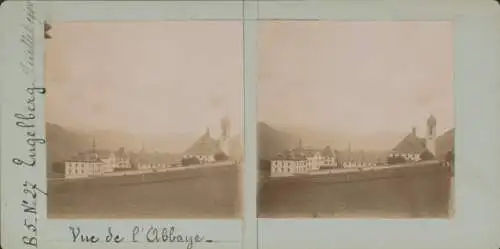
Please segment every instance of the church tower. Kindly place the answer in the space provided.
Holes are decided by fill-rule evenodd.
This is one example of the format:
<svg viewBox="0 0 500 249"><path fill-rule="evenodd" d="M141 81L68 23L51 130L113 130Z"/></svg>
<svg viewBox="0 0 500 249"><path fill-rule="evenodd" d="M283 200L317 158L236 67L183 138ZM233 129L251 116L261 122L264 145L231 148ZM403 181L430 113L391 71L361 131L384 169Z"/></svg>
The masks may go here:
<svg viewBox="0 0 500 249"><path fill-rule="evenodd" d="M434 116L433 115L429 115L431 116L427 119L427 124L426 143L426 148L434 155L436 155L436 120Z"/></svg>
<svg viewBox="0 0 500 249"><path fill-rule="evenodd" d="M227 155L229 155L229 140L231 135L230 134L230 122L229 118L225 117L221 119L221 125L220 123L221 129L221 135L219 140L221 148L222 151Z"/></svg>

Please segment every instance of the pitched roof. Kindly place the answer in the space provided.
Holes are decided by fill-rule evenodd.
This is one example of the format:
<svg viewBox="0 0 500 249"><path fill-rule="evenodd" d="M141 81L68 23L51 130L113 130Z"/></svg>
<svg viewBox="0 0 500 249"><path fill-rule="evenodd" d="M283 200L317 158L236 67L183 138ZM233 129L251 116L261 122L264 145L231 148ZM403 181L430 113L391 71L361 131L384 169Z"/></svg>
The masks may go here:
<svg viewBox="0 0 500 249"><path fill-rule="evenodd" d="M321 156L328 157L332 157L335 155L329 146L327 146L323 149L305 148L300 146L297 148L295 148L291 150L291 151L295 152L293 153L302 154L307 157L311 157L315 155L316 153L320 153Z"/></svg>
<svg viewBox="0 0 500 249"><path fill-rule="evenodd" d="M103 159L109 158L112 152L108 151L110 150L98 149L100 150L87 150L80 153L78 154L89 154L96 153L98 157L98 158Z"/></svg>
<svg viewBox="0 0 500 249"><path fill-rule="evenodd" d="M211 137L209 131L208 133L208 129L198 140L196 140L194 144L185 151L185 154L198 155L213 155L217 153L222 152L219 141Z"/></svg>
<svg viewBox="0 0 500 249"><path fill-rule="evenodd" d="M367 151L357 150L353 151L346 150L342 151L335 151L336 156L340 162L355 162L376 163L382 162L387 159L386 158L389 153L385 151Z"/></svg>
<svg viewBox="0 0 500 249"><path fill-rule="evenodd" d="M82 152L68 160L70 162L104 162L98 157L100 156L96 153L84 152Z"/></svg>
<svg viewBox="0 0 500 249"><path fill-rule="evenodd" d="M335 155L334 153L329 146L325 147L324 149L320 149L306 148L299 146L299 147L279 153L274 157L274 159L283 160L305 160L308 158L306 157L311 157L318 153L325 157L334 157Z"/></svg>
<svg viewBox="0 0 500 249"><path fill-rule="evenodd" d="M175 159L173 155L167 153L163 153L155 152L151 153L139 152L141 153L133 154L131 156L131 161L136 164L170 164L175 162Z"/></svg>
<svg viewBox="0 0 500 249"><path fill-rule="evenodd" d="M128 157L123 147L119 148L116 152L114 152L116 158L118 158L127 159Z"/></svg>
<svg viewBox="0 0 500 249"><path fill-rule="evenodd" d="M277 160L283 160L300 161L305 160L307 159L305 155L301 153L294 152L290 150L283 153L279 153L275 158Z"/></svg>
<svg viewBox="0 0 500 249"><path fill-rule="evenodd" d="M426 150L425 141L427 141L423 138L421 138L417 137L414 133L410 133L401 141L394 147L393 151L401 153L421 153Z"/></svg>

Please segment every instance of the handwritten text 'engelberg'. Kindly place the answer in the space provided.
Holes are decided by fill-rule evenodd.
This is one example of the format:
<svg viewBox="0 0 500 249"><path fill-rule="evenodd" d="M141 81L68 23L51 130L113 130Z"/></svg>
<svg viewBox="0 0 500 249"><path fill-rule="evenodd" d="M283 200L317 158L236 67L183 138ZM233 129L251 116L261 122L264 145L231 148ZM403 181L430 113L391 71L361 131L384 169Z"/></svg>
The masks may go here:
<svg viewBox="0 0 500 249"><path fill-rule="evenodd" d="M25 154L18 157L15 157L11 160L14 164L25 169L32 170L37 166L37 145L44 145L46 140L40 137L36 130L36 122L38 117L36 116L37 106L36 104L38 95L44 95L46 90L42 87L36 87L35 66L35 50L34 33L36 18L34 5L32 1L26 1L24 9L25 15L22 34L20 40L23 46L24 57L20 63L20 68L24 76L31 82L30 86L26 88L27 97L25 100L25 109L23 112L14 114L16 127L25 130L25 140L28 149ZM46 192L41 190L38 185L29 180L23 180L22 187L23 200L21 202L21 207L25 215L23 225L27 232L21 235L21 239L26 247L38 247L38 220L37 201L40 195L47 196Z"/></svg>

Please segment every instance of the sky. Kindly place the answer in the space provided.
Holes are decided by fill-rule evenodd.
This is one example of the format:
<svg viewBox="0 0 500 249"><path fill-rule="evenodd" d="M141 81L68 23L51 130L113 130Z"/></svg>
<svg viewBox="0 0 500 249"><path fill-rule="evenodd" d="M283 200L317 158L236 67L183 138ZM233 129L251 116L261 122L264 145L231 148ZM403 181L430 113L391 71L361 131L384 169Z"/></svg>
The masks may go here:
<svg viewBox="0 0 500 249"><path fill-rule="evenodd" d="M258 29L258 116L260 120L270 124L305 127L327 131L366 134L385 132L409 132L415 126L420 136L424 134L427 119L431 113L437 118L437 134L454 127L452 83L453 79L452 26L449 22L390 22L274 21L261 23Z"/></svg>
<svg viewBox="0 0 500 249"><path fill-rule="evenodd" d="M231 121L231 129L233 134L240 132L243 118L243 42L241 22L221 21L186 21L182 22L168 21L162 22L79 22L56 23L52 25L52 40L47 40L45 82L47 90L46 109L46 121L71 128L123 131L139 134L202 133L208 126L214 134L220 133L220 119L227 115Z"/></svg>

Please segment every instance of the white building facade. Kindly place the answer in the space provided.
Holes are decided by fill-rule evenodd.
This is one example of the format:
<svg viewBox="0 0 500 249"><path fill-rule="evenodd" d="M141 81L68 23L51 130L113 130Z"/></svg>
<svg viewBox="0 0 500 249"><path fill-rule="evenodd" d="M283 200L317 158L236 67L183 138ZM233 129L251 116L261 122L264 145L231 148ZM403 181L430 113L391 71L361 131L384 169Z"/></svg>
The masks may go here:
<svg viewBox="0 0 500 249"><path fill-rule="evenodd" d="M104 168L105 163L101 160L97 159L85 159L83 160L71 160L65 162L65 178L81 178L101 176L105 173Z"/></svg>
<svg viewBox="0 0 500 249"><path fill-rule="evenodd" d="M111 173L117 169L127 169L131 168L131 163L129 158L126 154L124 148L120 148L120 149L114 152L108 153L100 153L105 155L100 155L95 148L95 142L94 140L92 150L89 152L84 152L80 153L75 157L65 162L65 178L80 178L101 176L107 173Z"/></svg>
<svg viewBox="0 0 500 249"><path fill-rule="evenodd" d="M279 154L271 160L271 171L270 173L271 177L278 177L289 176L297 174L307 174L312 172L319 171L323 167L336 167L337 163L335 153L332 152L328 146L322 150L303 148L300 140L299 145L296 149L289 150Z"/></svg>

